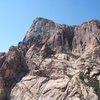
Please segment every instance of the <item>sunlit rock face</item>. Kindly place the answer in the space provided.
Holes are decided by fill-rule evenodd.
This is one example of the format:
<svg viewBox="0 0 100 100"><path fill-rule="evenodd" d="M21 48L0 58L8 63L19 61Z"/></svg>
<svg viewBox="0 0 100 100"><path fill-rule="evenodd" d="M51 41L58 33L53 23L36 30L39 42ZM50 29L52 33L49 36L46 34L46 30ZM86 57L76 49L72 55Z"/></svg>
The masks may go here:
<svg viewBox="0 0 100 100"><path fill-rule="evenodd" d="M23 45L22 48L27 51L33 44L37 46L34 47L37 47L41 49L44 45L44 44L48 44L46 45L52 50L56 52L66 52L68 51L80 53L85 50L86 46L90 42L91 38L93 38L96 31L100 29L100 22L97 20L92 20L88 22L86 22L79 26L71 26L54 23L53 21L46 19L42 18L38 17L40 18L36 18L33 22L33 23L30 28L28 32L26 33L25 37L22 42L19 43L19 45Z"/></svg>
<svg viewBox="0 0 100 100"><path fill-rule="evenodd" d="M0 53L0 100L99 100L100 96L100 22L97 20L93 20L84 23L79 26L75 25L74 26L70 26L62 24L59 24L47 19L39 17L37 17L33 22L30 28L27 32L24 38L21 42L20 41L17 47L13 46L10 48L8 53Z"/></svg>
<svg viewBox="0 0 100 100"><path fill-rule="evenodd" d="M43 33L50 34L50 33L55 31L56 27L56 24L54 22L47 19L42 18L38 17L40 18L37 18L34 20L32 25L31 26L29 30L26 34L26 36L24 40L26 41L30 39L31 36L31 38L34 37L38 37L39 35L43 35Z"/></svg>

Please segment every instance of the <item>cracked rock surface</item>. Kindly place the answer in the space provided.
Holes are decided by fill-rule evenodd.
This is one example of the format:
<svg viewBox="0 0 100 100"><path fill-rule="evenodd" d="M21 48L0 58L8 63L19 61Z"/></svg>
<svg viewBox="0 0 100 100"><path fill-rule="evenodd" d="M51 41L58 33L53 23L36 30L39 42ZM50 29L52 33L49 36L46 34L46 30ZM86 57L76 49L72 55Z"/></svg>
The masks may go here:
<svg viewBox="0 0 100 100"><path fill-rule="evenodd" d="M84 23L79 26L71 26L59 24L47 19L39 17L34 20L29 30L22 41L18 43L18 46L11 46L8 53L0 53L0 100L100 100L100 22L97 20L93 20Z"/></svg>

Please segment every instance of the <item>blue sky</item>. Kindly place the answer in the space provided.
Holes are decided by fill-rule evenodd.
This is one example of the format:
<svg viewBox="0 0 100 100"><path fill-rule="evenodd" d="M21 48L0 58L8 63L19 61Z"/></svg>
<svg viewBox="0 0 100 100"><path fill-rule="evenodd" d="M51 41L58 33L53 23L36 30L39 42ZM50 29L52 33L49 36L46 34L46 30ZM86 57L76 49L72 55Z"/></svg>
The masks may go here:
<svg viewBox="0 0 100 100"><path fill-rule="evenodd" d="M7 51L8 51L9 46L13 45L17 45L18 42L22 40L25 35L26 32L29 28L32 23L33 20L37 17L42 17L47 18L53 20L58 23L61 23L71 25L75 25L80 24L85 21L87 21L93 19L99 19L100 21L100 0L0 0L0 52Z"/></svg>

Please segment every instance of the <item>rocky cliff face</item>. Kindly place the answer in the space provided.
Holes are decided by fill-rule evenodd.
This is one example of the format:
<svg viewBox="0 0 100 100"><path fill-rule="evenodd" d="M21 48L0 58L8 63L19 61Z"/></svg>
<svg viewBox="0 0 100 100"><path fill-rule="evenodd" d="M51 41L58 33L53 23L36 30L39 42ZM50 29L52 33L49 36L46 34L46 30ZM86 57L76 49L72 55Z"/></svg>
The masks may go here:
<svg viewBox="0 0 100 100"><path fill-rule="evenodd" d="M39 17L34 20L32 25L29 30L26 34L23 40L24 41L19 42L18 46L16 47L12 46L7 54L3 53L0 54L0 100L99 100L100 98L100 22L97 20L93 20L84 23L79 26L70 26L66 25L58 24L50 20L42 18Z"/></svg>

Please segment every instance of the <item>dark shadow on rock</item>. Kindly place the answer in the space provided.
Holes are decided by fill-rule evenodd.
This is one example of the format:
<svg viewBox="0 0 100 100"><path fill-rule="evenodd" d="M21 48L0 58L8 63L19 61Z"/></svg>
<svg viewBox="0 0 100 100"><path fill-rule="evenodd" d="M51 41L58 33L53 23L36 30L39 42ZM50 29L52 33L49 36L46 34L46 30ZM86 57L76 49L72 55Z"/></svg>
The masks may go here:
<svg viewBox="0 0 100 100"><path fill-rule="evenodd" d="M11 95L10 97L11 90L16 84L17 83L23 78L21 77L24 77L29 71L28 67L26 63L26 61L24 57L20 51L19 51L17 47L12 46L11 48L10 48L5 60L2 65L0 69L0 75L3 79L4 83L4 87L6 96L5 96L4 100L11 100Z"/></svg>

